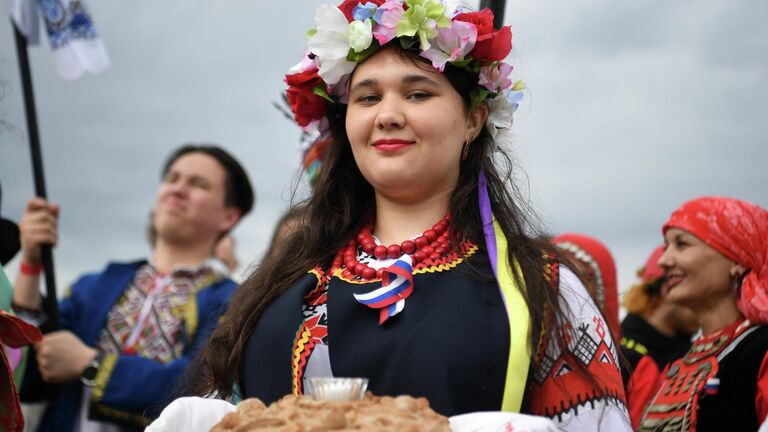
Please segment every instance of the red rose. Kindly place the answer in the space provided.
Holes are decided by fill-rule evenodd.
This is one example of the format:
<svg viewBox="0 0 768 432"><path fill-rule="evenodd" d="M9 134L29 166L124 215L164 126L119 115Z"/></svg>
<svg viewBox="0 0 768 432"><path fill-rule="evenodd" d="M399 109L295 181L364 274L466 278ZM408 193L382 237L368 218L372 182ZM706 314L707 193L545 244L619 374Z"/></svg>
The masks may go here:
<svg viewBox="0 0 768 432"><path fill-rule="evenodd" d="M478 12L463 13L458 15L454 18L454 21L461 21L470 23L476 25L478 36L488 34L493 32L493 22L494 16L492 10L485 8Z"/></svg>
<svg viewBox="0 0 768 432"><path fill-rule="evenodd" d="M308 125L311 121L319 119L323 117L327 110L327 101L313 92L314 88L325 85L317 73L317 68L299 73L285 76L285 81L288 85L287 96L288 102L298 124L303 127Z"/></svg>
<svg viewBox="0 0 768 432"><path fill-rule="evenodd" d="M385 0L346 0L337 8L342 11L349 22L351 22L354 20L353 15L353 10L358 4L362 3L364 4L370 2L375 4L379 6L385 2Z"/></svg>
<svg viewBox="0 0 768 432"><path fill-rule="evenodd" d="M507 57L512 48L512 35L510 26L505 26L495 32L478 36L475 46L469 54L474 60L485 61L500 61Z"/></svg>

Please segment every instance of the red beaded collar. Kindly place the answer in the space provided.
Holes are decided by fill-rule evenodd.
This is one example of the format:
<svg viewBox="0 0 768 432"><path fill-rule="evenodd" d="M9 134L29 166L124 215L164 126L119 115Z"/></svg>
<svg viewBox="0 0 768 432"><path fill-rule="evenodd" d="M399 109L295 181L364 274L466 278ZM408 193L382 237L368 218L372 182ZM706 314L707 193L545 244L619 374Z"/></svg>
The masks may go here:
<svg viewBox="0 0 768 432"><path fill-rule="evenodd" d="M403 241L400 245L394 244L389 246L377 245L372 235L370 226L363 228L356 238L350 241L347 247L338 252L333 262L333 267L345 267L344 276L349 277L357 276L368 281L382 277L383 269L376 270L357 260L358 246L365 252L379 259L391 258L396 259L405 254L412 256L414 266L428 258L437 260L444 256L450 249L450 231L449 227L450 215L446 216L421 235L412 240Z"/></svg>

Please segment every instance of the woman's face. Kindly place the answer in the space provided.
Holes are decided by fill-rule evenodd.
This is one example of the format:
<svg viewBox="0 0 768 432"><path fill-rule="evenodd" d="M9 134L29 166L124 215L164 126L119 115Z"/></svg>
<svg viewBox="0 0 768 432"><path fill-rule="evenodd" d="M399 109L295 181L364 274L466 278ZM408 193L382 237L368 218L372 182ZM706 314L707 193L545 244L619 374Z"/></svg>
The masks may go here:
<svg viewBox="0 0 768 432"><path fill-rule="evenodd" d="M674 303L691 308L695 312L707 309L724 301L735 303L736 299L733 292L731 273L736 265L726 257L689 232L676 228L669 228L665 235L666 249L659 259L659 264L665 271L667 282L665 289L666 299Z"/></svg>
<svg viewBox="0 0 768 432"><path fill-rule="evenodd" d="M463 143L470 141L479 134L487 116L487 110L484 106L468 115L461 98L444 75L425 63L416 66L411 60L403 56L394 48L385 48L360 64L352 75L346 121L346 130L357 166L363 175L377 192L399 200L417 201L442 192L451 193L457 184Z"/></svg>

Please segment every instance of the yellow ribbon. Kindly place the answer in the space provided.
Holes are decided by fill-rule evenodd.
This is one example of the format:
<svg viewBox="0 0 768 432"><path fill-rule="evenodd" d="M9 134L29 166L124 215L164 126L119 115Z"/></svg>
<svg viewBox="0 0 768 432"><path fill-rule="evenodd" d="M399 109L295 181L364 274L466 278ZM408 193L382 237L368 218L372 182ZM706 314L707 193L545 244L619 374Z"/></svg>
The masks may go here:
<svg viewBox="0 0 768 432"><path fill-rule="evenodd" d="M518 288L510 266L507 239L494 217L494 230L496 239L497 257L497 278L506 307L510 329L510 338L508 362L501 411L512 412L519 412L521 408L529 370L531 358L530 348L528 342L529 337L530 319L528 308L522 294L522 290ZM521 281L523 280L521 269L517 260L514 259L515 269Z"/></svg>

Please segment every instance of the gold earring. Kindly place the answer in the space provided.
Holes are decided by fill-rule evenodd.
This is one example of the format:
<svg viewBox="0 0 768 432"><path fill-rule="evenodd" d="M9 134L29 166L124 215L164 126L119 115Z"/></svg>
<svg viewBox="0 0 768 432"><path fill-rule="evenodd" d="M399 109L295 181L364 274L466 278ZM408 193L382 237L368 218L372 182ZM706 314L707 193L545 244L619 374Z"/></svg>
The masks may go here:
<svg viewBox="0 0 768 432"><path fill-rule="evenodd" d="M468 140L466 140L463 145L462 150L462 160L466 160L468 156L469 149L469 145L470 141Z"/></svg>
<svg viewBox="0 0 768 432"><path fill-rule="evenodd" d="M745 271L743 271L743 269L737 262L733 262L733 266L730 271L730 276L737 279L741 278L745 273Z"/></svg>

